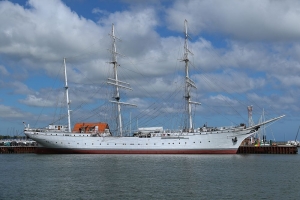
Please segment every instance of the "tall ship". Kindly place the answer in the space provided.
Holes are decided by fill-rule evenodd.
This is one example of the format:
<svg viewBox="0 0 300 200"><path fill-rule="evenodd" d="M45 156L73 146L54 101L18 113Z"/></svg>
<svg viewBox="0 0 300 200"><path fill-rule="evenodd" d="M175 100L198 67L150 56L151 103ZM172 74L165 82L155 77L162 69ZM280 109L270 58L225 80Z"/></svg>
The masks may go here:
<svg viewBox="0 0 300 200"><path fill-rule="evenodd" d="M112 39L112 60L110 63L112 64L114 73L112 78L108 78L107 84L114 86L114 100L110 102L116 105L117 117L117 133L113 133L110 129L109 124L102 122L90 123L92 122L81 122L75 124L73 130L71 130L70 110L70 104L68 92L68 88L66 64L66 60L64 58L65 82L65 89L67 104L68 125L54 125L52 124L45 128L32 128L24 123L25 127L24 132L26 136L38 143L37 153L62 153L95 154L236 154L239 147L244 139L257 133L260 127L284 117L284 115L247 127L242 123L237 126L210 127L206 125L197 128L193 127L192 105L200 105L200 103L192 100L191 95L191 89L197 87L189 75L189 56L190 52L188 45L187 20L184 21L185 32L184 53L182 61L185 63L185 92L184 96L186 105L185 122L188 125L180 130L166 130L162 127L146 127L138 128L136 132L127 137L123 135L122 117L121 108L124 105L135 106L135 105L121 101L120 89L131 89L129 83L122 81L118 79L118 68L116 44L117 37L114 32L114 25L112 25L112 31L110 35Z"/></svg>

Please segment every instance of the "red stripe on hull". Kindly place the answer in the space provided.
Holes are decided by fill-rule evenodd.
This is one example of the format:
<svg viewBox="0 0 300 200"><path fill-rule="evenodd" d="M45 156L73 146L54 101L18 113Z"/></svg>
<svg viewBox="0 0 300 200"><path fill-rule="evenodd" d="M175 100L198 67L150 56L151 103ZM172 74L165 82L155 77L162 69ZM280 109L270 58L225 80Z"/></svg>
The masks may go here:
<svg viewBox="0 0 300 200"><path fill-rule="evenodd" d="M237 153L237 149L212 149L204 150L206 149L186 150L99 150L79 149L62 149L46 148L38 147L36 151L37 154L235 154Z"/></svg>

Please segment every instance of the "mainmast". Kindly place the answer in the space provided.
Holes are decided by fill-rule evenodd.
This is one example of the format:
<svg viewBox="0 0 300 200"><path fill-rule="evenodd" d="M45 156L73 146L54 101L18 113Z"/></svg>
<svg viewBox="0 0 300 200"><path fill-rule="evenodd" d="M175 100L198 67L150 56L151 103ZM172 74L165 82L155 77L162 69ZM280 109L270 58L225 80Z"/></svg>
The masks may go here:
<svg viewBox="0 0 300 200"><path fill-rule="evenodd" d="M112 61L109 63L113 64L114 76L114 78L108 78L108 82L107 83L115 86L115 95L113 98L116 100L110 102L117 104L117 115L118 120L117 122L118 126L117 128L119 132L120 136L122 136L122 129L123 131L122 124L121 105L121 104L126 105L136 106L136 105L123 102L120 102L120 94L119 90L120 88L132 90L130 87L130 84L122 81L118 80L118 73L117 69L119 65L120 66L117 61L117 55L121 55L117 52L116 47L116 40L120 40L119 41L121 40L115 36L114 29L114 24L112 24L112 31L110 35L112 39L112 49L110 50L112 54Z"/></svg>
<svg viewBox="0 0 300 200"><path fill-rule="evenodd" d="M65 88L66 98L67 104L68 120L68 131L71 132L71 127L70 114L71 110L70 109L70 103L71 103L69 99L68 88L67 77L66 62L66 58L62 59L64 60L64 67L65 83Z"/></svg>
<svg viewBox="0 0 300 200"><path fill-rule="evenodd" d="M188 129L188 132L193 132L193 125L192 114L192 110L191 106L192 104L201 105L201 103L197 102L191 101L191 94L190 96L191 91L191 87L196 88L194 81L192 81L189 77L189 59L188 57L189 53L193 55L193 54L188 48L188 40L189 36L187 32L187 20L184 21L185 33L184 54L182 61L186 62L185 63L185 92L186 106L187 116L185 120L186 121L185 123Z"/></svg>

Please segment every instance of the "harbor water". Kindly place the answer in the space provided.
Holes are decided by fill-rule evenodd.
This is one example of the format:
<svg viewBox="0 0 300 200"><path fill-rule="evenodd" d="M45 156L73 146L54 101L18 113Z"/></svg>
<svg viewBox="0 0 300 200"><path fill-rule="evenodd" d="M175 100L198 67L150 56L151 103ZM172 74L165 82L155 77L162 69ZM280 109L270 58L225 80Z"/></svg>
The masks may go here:
<svg viewBox="0 0 300 200"><path fill-rule="evenodd" d="M1 161L0 170L0 199L298 199L300 195L300 154L288 155L253 154L239 155L74 155L48 155L26 154L0 154Z"/></svg>

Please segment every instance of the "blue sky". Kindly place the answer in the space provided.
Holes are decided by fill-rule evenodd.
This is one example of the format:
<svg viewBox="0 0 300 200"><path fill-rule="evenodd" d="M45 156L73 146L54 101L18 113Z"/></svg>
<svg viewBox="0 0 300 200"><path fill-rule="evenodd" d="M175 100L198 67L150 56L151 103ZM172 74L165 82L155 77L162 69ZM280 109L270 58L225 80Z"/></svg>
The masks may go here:
<svg viewBox="0 0 300 200"><path fill-rule="evenodd" d="M128 129L131 115L132 129L138 126L163 126L167 128L177 128L183 125L182 111L184 90L182 77L185 64L179 61L183 54L183 22L187 19L191 38L189 46L194 55L190 56L191 66L191 77L197 85L197 90L193 90L193 100L203 104L194 108L194 123L196 128L206 123L211 126L222 126L248 123L247 105L253 105L253 119L256 124L264 111L266 119L285 114L286 117L266 128L267 139L284 140L291 140L295 138L299 125L299 99L300 75L299 56L300 52L299 1L276 1L266 0L256 1L220 0L158 1L116 0L112 1L96 0L92 1L84 0L13 0L0 2L0 115L1 135L8 134L22 133L23 121L32 126L43 127L51 123L66 123L66 112L63 87L63 58L67 57L67 64L72 114L72 124L81 121L108 121L111 127L115 126L112 106L109 102L113 94L105 82L112 74L112 67L109 63L111 56L108 50L111 46L109 33L114 22L116 35L123 41L117 43L117 50L125 57L119 57L119 78L131 84L133 91L122 91L121 96L123 101L137 104L137 108L123 107L124 123Z"/></svg>

